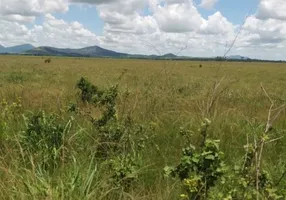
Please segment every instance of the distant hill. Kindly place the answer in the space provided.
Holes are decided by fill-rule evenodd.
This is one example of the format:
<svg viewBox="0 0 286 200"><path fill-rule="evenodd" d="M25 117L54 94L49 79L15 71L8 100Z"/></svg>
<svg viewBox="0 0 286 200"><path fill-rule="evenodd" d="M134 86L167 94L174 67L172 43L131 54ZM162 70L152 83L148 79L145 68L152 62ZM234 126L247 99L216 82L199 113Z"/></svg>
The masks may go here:
<svg viewBox="0 0 286 200"><path fill-rule="evenodd" d="M219 56L215 57L198 57L184 56L180 56L170 53L162 55L152 55L134 54L130 54L118 52L110 50L97 46L93 46L75 49L71 48L58 48L47 46L41 46L36 48L29 44L20 45L9 47L5 47L0 44L0 54L15 54L28 55L51 56L58 56L81 57L106 57L113 58L136 59L141 59L164 60L185 60L208 61L217 61L252 62L286 62L286 61L282 60L273 60L253 59L248 57L237 55L232 55L224 57Z"/></svg>
<svg viewBox="0 0 286 200"><path fill-rule="evenodd" d="M6 53L19 54L26 51L30 50L34 48L32 45L28 44L22 44L24 45L19 45L8 47L5 48L4 46L0 45L0 53Z"/></svg>
<svg viewBox="0 0 286 200"><path fill-rule="evenodd" d="M5 47L1 45L0 46L0 53L4 51L5 49Z"/></svg>
<svg viewBox="0 0 286 200"><path fill-rule="evenodd" d="M35 55L55 56L76 56L95 57L127 57L128 55L129 54L121 53L105 49L98 46L93 46L82 48L77 49L63 48L57 48L45 46L41 46L43 47L38 47L24 52L24 54Z"/></svg>
<svg viewBox="0 0 286 200"><path fill-rule="evenodd" d="M177 58L178 56L171 53L166 54L159 57L168 58Z"/></svg>
<svg viewBox="0 0 286 200"><path fill-rule="evenodd" d="M248 60L251 58L247 57L246 57L238 55L230 55L232 56L227 56L226 59L233 60Z"/></svg>

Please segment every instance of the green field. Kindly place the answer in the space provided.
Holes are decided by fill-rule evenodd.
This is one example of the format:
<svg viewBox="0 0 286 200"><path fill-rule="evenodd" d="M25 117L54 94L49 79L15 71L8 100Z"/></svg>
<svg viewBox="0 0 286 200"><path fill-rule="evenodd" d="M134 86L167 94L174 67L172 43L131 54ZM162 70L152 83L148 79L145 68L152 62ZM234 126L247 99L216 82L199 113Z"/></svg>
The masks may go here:
<svg viewBox="0 0 286 200"><path fill-rule="evenodd" d="M280 63L175 61L74 58L52 57L50 63L45 65L43 57L9 56L0 56L0 63L0 165L0 199L141 199L168 200L188 198L180 194L186 194L191 199L232 199L256 199L285 199L286 179L283 175L286 170L286 116L285 109L275 109L286 104L286 64ZM223 175L219 177L207 193L207 179L193 187L197 190L201 184L203 189L191 192L191 186L186 184L177 177L173 178L164 176L164 166L176 166L181 162L182 150L191 143L200 151L203 138L198 130L206 117L211 123L207 130L207 138L211 140L220 140L220 151L225 153L219 159L223 160L226 166ZM112 121L99 128L93 122L101 117L111 105L102 101L97 104L82 102L80 98L80 91L76 86L82 76L108 95L113 94L109 88L118 84L118 93L114 107L116 112ZM262 85L274 103L272 109L273 129L264 134L271 103L261 86ZM235 175L234 168L244 166L247 160L245 155L253 155L247 172ZM259 194L257 194L257 165L259 165L259 175L269 175L259 179ZM187 176L194 181L196 177L191 173ZM60 137L55 139L52 135L60 132ZM245 151L246 144L254 150ZM238 189L237 195L230 189ZM239 177L238 183L232 176ZM40 118L42 120L38 125L36 121ZM226 182L227 187L222 183L222 179ZM70 112L73 105L75 112ZM200 194L194 197L193 193Z"/></svg>

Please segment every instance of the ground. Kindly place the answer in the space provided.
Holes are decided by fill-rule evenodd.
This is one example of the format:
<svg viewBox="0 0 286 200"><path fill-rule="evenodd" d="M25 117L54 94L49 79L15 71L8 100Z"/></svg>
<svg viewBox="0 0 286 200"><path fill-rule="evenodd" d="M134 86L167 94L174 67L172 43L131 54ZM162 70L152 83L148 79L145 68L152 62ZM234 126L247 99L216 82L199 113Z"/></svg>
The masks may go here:
<svg viewBox="0 0 286 200"><path fill-rule="evenodd" d="M130 114L135 122L147 126L151 124L154 128L151 145L142 153L142 164L137 185L129 194L135 199L174 199L179 192L178 182L165 179L162 174L164 166L178 164L184 142L179 133L182 127L187 127L195 136L203 118L211 119L210 138L221 140L221 149L225 154L226 163L238 163L243 160L244 150L243 146L247 143L247 139L252 140L258 132L263 131L267 120L269 108L271 103L260 87L263 86L277 107L284 104L286 100L286 64L282 63L192 61L165 61L143 60L51 57L51 63L44 63L47 57L9 56L0 56L0 99L9 103L16 102L20 97L21 105L21 113L44 111L58 115L63 119L68 119L71 115L66 111L70 103L79 103L79 90L75 88L77 82L82 76L103 90L118 84L119 92L116 102L117 117L121 119ZM22 148L15 141L20 141L19 136L24 127L21 117L14 121L1 120L10 126L2 131L3 142L1 144L3 149L0 158L0 190L4 199L11 197L18 199L24 199L39 198L38 186L45 189L45 199L58 199L60 195L53 182L64 185L71 181L66 173L59 175L61 171L83 170L83 179L90 175L88 169L88 155L82 154L80 145L85 146L91 143L84 143L86 138L97 139L89 120L74 114L74 126L69 137L73 138L79 131L84 132L83 139L74 145L76 163L61 167L58 174L49 175L37 174L34 168L24 166L19 157ZM263 153L263 168L269 169L271 176L274 180L278 179L285 169L286 143L285 137L274 142L267 144ZM271 139L284 137L286 128L286 114L283 110L273 125L274 131L270 134ZM95 191L84 197L88 199L99 198L104 199L110 188L106 187L103 191ZM63 187L71 193L68 198L76 199L80 197L69 188ZM98 175L94 184L106 184L102 176ZM123 193L120 198L129 199L128 195ZM28 182L21 182L21 178ZM199 136L193 141L197 142ZM99 171L103 170L97 165ZM213 106L207 108L213 102ZM4 108L2 104L2 114ZM19 188L19 194L16 189Z"/></svg>

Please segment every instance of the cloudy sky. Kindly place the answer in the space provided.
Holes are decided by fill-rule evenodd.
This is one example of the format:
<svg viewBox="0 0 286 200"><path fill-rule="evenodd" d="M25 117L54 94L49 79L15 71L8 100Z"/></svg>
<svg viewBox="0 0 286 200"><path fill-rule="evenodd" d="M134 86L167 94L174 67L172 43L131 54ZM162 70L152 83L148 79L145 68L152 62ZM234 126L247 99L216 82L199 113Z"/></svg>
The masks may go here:
<svg viewBox="0 0 286 200"><path fill-rule="evenodd" d="M255 58L278 59L286 59L286 0L0 0L0 44L6 47L19 44L29 43L35 46L45 45L50 46L75 48L96 45L106 48L127 53L158 54L171 53L192 56L222 56L235 40L235 42L228 55L234 55L238 54Z"/></svg>

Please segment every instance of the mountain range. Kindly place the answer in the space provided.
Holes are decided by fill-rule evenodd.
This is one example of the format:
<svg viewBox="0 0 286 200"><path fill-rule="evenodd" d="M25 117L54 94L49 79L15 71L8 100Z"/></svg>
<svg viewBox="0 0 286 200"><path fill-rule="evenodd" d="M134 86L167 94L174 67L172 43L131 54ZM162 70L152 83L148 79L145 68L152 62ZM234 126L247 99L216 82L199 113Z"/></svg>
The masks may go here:
<svg viewBox="0 0 286 200"><path fill-rule="evenodd" d="M4 47L0 44L0 53L11 54L33 55L46 56L62 56L85 57L108 57L121 58L125 58L160 59L202 59L202 58L198 58L183 56L178 56L171 53L166 54L158 56L159 55L149 55L131 54L123 53L110 50L102 48L98 46L93 46L75 49L67 48L58 48L46 46L35 47L29 44L20 45L9 47ZM224 59L228 60L250 60L250 58L237 55L229 56ZM209 59L213 60L217 58L203 58L204 59Z"/></svg>
<svg viewBox="0 0 286 200"><path fill-rule="evenodd" d="M39 47L31 49L27 51L23 52L23 54L37 55L54 56L75 56L82 57L80 56L87 57L124 57L128 55L129 54L121 53L105 49L98 46L93 46L82 48L77 49L63 48L57 48L45 46L41 46L43 47Z"/></svg>
<svg viewBox="0 0 286 200"><path fill-rule="evenodd" d="M29 44L24 44L22 45L18 45L9 47L5 47L1 45L0 46L0 53L7 53L20 54L26 51L30 50L34 48L35 47Z"/></svg>

